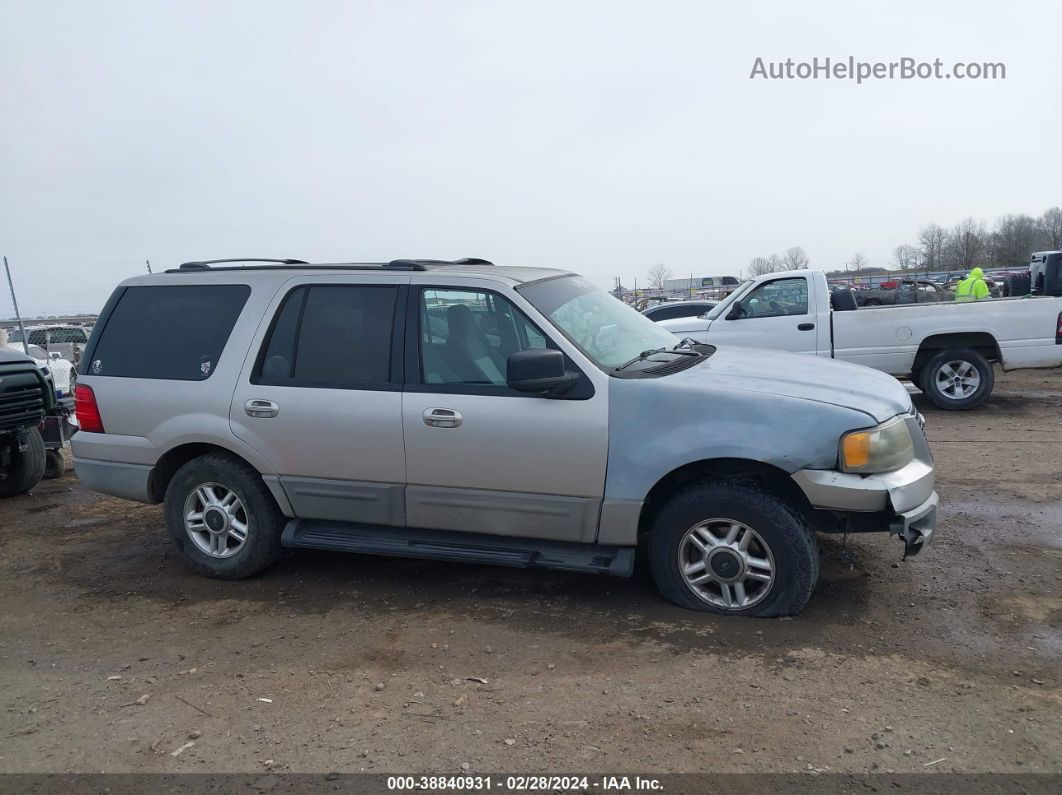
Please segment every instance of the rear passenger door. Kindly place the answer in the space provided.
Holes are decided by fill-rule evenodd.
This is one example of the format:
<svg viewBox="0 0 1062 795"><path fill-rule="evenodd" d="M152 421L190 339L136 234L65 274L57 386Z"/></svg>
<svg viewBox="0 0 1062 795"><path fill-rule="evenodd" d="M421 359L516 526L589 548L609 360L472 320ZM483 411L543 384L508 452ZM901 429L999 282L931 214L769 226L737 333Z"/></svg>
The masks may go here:
<svg viewBox="0 0 1062 795"><path fill-rule="evenodd" d="M396 317L402 317L407 287L393 274L367 274L354 277L311 277L291 281L278 294L253 344L232 401L229 420L234 434L257 450L273 466L296 514L301 517L400 526L404 523L403 492L406 472L402 437L401 348Z"/></svg>

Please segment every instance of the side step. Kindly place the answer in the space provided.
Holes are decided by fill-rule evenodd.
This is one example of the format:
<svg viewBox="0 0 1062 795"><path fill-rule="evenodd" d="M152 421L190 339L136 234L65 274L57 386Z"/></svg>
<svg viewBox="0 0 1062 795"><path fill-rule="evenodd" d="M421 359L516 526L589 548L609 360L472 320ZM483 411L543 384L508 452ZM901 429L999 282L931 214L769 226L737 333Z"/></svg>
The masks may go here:
<svg viewBox="0 0 1062 795"><path fill-rule="evenodd" d="M387 556L408 557L524 568L537 567L566 571L602 573L618 576L630 576L633 572L634 548L507 537L473 533L425 530L304 519L288 521L282 536L282 544L286 547L318 549Z"/></svg>

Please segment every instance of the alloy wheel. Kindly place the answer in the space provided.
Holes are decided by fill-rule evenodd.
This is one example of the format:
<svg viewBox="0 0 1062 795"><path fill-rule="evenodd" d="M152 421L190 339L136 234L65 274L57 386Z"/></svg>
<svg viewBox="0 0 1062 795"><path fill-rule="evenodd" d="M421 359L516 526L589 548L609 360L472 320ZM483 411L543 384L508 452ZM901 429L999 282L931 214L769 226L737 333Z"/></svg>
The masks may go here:
<svg viewBox="0 0 1062 795"><path fill-rule="evenodd" d="M246 542L248 530L249 517L245 507L235 491L218 483L204 483L191 490L184 504L185 527L189 537L201 551L214 558L227 558L236 554Z"/></svg>
<svg viewBox="0 0 1062 795"><path fill-rule="evenodd" d="M679 570L685 583L696 596L714 607L726 610L741 610L755 605L766 597L774 583L776 570L773 554L761 535L744 523L732 519L716 518L702 521L688 530L680 542L678 552Z"/></svg>

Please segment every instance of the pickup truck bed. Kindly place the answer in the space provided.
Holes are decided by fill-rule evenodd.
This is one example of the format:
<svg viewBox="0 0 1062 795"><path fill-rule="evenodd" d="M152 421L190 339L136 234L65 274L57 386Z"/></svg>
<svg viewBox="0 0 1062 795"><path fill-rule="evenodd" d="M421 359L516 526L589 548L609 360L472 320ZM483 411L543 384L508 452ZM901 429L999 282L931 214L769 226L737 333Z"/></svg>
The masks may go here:
<svg viewBox="0 0 1062 795"><path fill-rule="evenodd" d="M830 290L823 272L802 270L764 275L747 283L703 317L664 321L660 324L677 336L718 345L732 344L828 356L879 369L897 377L909 377L939 407L950 410L971 409L988 399L994 383L993 364L999 364L1005 371L1027 368L1052 368L1062 366L1062 298L1038 297L995 299L964 303L942 302L859 308L849 290Z"/></svg>

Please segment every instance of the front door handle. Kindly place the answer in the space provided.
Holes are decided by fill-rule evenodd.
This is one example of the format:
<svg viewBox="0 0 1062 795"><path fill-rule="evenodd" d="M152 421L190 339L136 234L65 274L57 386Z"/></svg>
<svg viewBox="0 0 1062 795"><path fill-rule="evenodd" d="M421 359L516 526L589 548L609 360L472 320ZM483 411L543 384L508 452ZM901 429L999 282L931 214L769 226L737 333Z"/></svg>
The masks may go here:
<svg viewBox="0 0 1062 795"><path fill-rule="evenodd" d="M247 415L251 417L262 418L271 418L276 417L279 413L279 406L273 401L257 399L251 399L246 402L244 408Z"/></svg>
<svg viewBox="0 0 1062 795"><path fill-rule="evenodd" d="M798 330L805 331L813 330L815 327L814 323L802 323L797 326Z"/></svg>
<svg viewBox="0 0 1062 795"><path fill-rule="evenodd" d="M429 408L424 411L422 416L425 424L431 427L446 428L457 428L462 424L463 420L461 413L455 410L444 408Z"/></svg>

